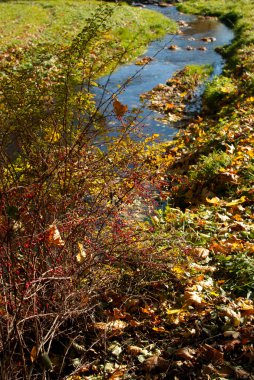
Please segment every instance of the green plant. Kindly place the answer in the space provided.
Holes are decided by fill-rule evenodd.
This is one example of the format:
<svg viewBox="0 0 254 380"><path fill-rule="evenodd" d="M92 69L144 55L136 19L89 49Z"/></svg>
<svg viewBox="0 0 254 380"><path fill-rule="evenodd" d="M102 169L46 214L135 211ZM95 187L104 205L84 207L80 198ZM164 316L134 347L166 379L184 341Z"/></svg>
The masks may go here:
<svg viewBox="0 0 254 380"><path fill-rule="evenodd" d="M0 320L1 379L32 379L45 378L47 371L53 367L52 360L57 350L52 347L59 344L63 352L57 367L57 377L62 379L69 370L67 363L68 346L92 322L99 309L99 295L119 280L121 264L126 261L134 268L139 257L147 257L152 249L148 238L143 238L128 214L128 207L141 195L149 200L149 193L144 184L153 173L149 173L143 159L145 143L131 138L135 125L125 120L126 107L114 99L114 113L118 133L110 136L110 129L105 127L106 114L97 107L90 89L98 69L98 62L92 56L103 54L104 45L103 34L108 33L112 8L100 7L91 14L84 29L65 48L48 51L48 45L43 45L32 54L28 51L24 53L25 59L18 60L14 53L15 69L9 60L2 63L3 74L0 84L0 127L1 141L0 174L0 272L1 277ZM112 103L113 98L109 95L108 104ZM117 50L115 60L120 60ZM99 67L104 68L104 62L100 62ZM107 144L107 149L100 149Z"/></svg>
<svg viewBox="0 0 254 380"><path fill-rule="evenodd" d="M216 257L219 263L219 267L218 276L224 278L225 280L224 288L234 293L238 296L245 296L249 295L252 299L254 292L254 259L246 254L244 253L236 253L235 255L225 256L220 256Z"/></svg>
<svg viewBox="0 0 254 380"><path fill-rule="evenodd" d="M225 103L229 102L229 99L236 95L237 91L237 87L232 79L224 76L217 76L210 82L207 85L203 95L203 108L210 113L214 113L218 111L223 105Z"/></svg>
<svg viewBox="0 0 254 380"><path fill-rule="evenodd" d="M226 153L222 151L216 151L216 150L212 152L207 156L202 155L197 163L197 164L194 169L191 170L189 174L191 179L196 180L208 180L214 176L215 175L219 173L220 169L226 168L226 167L230 165L232 158Z"/></svg>

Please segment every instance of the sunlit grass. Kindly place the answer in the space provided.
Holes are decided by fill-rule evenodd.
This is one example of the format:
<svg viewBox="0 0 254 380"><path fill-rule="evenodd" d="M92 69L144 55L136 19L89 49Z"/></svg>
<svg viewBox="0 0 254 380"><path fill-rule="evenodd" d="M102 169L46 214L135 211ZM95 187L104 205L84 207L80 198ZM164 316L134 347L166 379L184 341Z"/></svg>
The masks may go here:
<svg viewBox="0 0 254 380"><path fill-rule="evenodd" d="M4 50L9 46L19 46L23 47L32 42L35 46L38 42L44 43L65 44L71 41L75 35L81 31L89 17L96 7L102 6L102 2L98 1L69 1L57 0L45 1L44 0L31 2L25 1L15 1L5 2L0 4L0 49ZM107 5L114 8L113 16L108 21L113 33L114 37L120 40L123 45L134 44L136 48L142 49L148 42L176 29L175 24L161 14L146 10L134 8L124 4L119 5L113 4Z"/></svg>

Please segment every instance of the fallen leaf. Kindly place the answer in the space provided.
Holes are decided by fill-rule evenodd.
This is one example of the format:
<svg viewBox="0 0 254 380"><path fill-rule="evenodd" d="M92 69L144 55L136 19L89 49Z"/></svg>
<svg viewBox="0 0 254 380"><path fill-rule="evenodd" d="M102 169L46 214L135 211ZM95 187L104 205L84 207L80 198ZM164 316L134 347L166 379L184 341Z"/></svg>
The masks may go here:
<svg viewBox="0 0 254 380"><path fill-rule="evenodd" d="M167 315L178 314L182 312L184 310L180 309L167 309L166 311Z"/></svg>
<svg viewBox="0 0 254 380"><path fill-rule="evenodd" d="M210 252L209 251L208 249L201 247L197 247L191 250L191 254L192 254L196 257L200 259L204 259L208 257Z"/></svg>
<svg viewBox="0 0 254 380"><path fill-rule="evenodd" d="M184 297L188 305L200 306L205 305L205 301L203 299L197 292L193 291L186 290L184 293Z"/></svg>
<svg viewBox="0 0 254 380"><path fill-rule="evenodd" d="M186 348L181 348L176 351L175 354L176 355L179 357L180 357L186 360L190 360L194 359L194 355L196 354L196 350L194 349L188 348L190 347L184 347Z"/></svg>
<svg viewBox="0 0 254 380"><path fill-rule="evenodd" d="M235 350L235 346L241 344L241 341L238 339L232 339L234 340L230 340L230 341L225 343L224 346L224 350L227 351L233 351Z"/></svg>
<svg viewBox="0 0 254 380"><path fill-rule="evenodd" d="M204 373L208 375L208 374L217 375L220 377L218 378L226 378L233 374L233 370L231 367L231 366L226 365L222 365L215 367L210 363L209 365L203 366L204 370ZM209 377L210 379L210 376Z"/></svg>
<svg viewBox="0 0 254 380"><path fill-rule="evenodd" d="M240 199L232 200L231 202L227 202L226 201L225 206L229 207L237 205L245 202L246 200L246 196L242 196Z"/></svg>
<svg viewBox="0 0 254 380"><path fill-rule="evenodd" d="M221 311L223 315L228 317L234 321L234 326L238 326L240 323L241 316L240 313L235 312L232 308L228 307L223 307L221 310Z"/></svg>
<svg viewBox="0 0 254 380"><path fill-rule="evenodd" d="M122 379L125 373L125 371L120 369L118 369L114 371L113 374L109 375L111 376L106 379L110 380L117 380Z"/></svg>
<svg viewBox="0 0 254 380"><path fill-rule="evenodd" d="M203 357L206 361L210 361L214 363L220 363L224 361L224 355L222 352L207 344L204 344L204 345L200 347L198 354L202 359Z"/></svg>
<svg viewBox="0 0 254 380"><path fill-rule="evenodd" d="M242 368L240 367L235 367L234 370L235 371L236 379L250 379L250 373L249 373Z"/></svg>
<svg viewBox="0 0 254 380"><path fill-rule="evenodd" d="M144 371L149 372L156 370L156 371L160 372L164 372L168 369L169 365L169 361L159 356L155 355L147 359L143 362L143 367Z"/></svg>
<svg viewBox="0 0 254 380"><path fill-rule="evenodd" d="M116 342L112 343L108 348L108 352L109 350L112 354L113 355L117 357L119 357L119 356L122 352L122 348L119 344L118 342Z"/></svg>
<svg viewBox="0 0 254 380"><path fill-rule="evenodd" d="M130 354L134 356L141 354L143 351L144 350L140 347L136 346L128 346L128 348L127 349Z"/></svg>
<svg viewBox="0 0 254 380"><path fill-rule="evenodd" d="M154 327L151 329L157 332L169 332L163 327Z"/></svg>
<svg viewBox="0 0 254 380"><path fill-rule="evenodd" d="M116 321L106 322L97 322L93 324L93 327L97 330L104 332L121 332L121 330L123 330L127 327L127 323L123 321L119 320L114 320Z"/></svg>
<svg viewBox="0 0 254 380"><path fill-rule="evenodd" d="M207 202L215 206L221 205L223 202L222 200L217 197L215 197L210 199L206 198L206 200Z"/></svg>

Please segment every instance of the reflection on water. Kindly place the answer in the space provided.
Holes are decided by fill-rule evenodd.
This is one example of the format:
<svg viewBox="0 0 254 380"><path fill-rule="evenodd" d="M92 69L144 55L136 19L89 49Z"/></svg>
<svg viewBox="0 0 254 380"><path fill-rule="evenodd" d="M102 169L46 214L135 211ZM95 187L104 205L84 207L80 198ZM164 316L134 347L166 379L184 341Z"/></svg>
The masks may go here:
<svg viewBox="0 0 254 380"><path fill-rule="evenodd" d="M175 7L161 8L154 6L148 8L158 11L175 20L189 25L181 27L181 33L174 35L167 35L162 39L151 43L144 55L155 58L152 62L141 69L140 67L133 64L120 66L120 68L109 76L100 79L99 84L103 87L100 89L96 89L97 100L100 104L104 103L108 113L109 113L108 120L111 126L114 125L115 119L110 110L108 100L116 91L119 100L124 104L128 105L129 109L142 107L139 95L150 90L159 83L164 83L177 71L183 69L186 65L195 64L209 64L213 66L214 71L213 75L218 75L222 70L224 62L221 56L214 51L215 47L229 44L233 37L233 31L213 18L198 18L192 15L185 15L178 12ZM144 107L139 124L147 134L159 133L162 139L170 139L177 132L173 125L165 125L157 120L158 114ZM213 37L213 41L208 43L200 40L205 37ZM177 45L177 50L171 50L167 48L172 44ZM205 51L198 50L201 46L205 46ZM123 90L119 94L119 87ZM119 125L119 121L117 121L115 126ZM192 48L187 50L187 46ZM124 84L128 81L128 85Z"/></svg>
<svg viewBox="0 0 254 380"><path fill-rule="evenodd" d="M197 18L197 19L193 21L189 24L189 28L185 30L184 34L188 35L204 33L206 34L208 30L212 35L213 35L219 32L220 34L220 28L221 24L214 18Z"/></svg>

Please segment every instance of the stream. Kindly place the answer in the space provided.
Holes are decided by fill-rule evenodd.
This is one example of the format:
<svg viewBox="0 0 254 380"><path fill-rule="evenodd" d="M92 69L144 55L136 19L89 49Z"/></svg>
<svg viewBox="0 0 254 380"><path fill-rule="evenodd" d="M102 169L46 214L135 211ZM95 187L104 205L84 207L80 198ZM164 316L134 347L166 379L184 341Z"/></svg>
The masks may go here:
<svg viewBox="0 0 254 380"><path fill-rule="evenodd" d="M155 5L146 7L152 10L162 13L180 24L180 34L167 34L164 38L152 42L145 53L141 58L145 56L155 57L150 63L141 68L134 63L121 66L114 72L108 76L104 77L99 80L99 86L96 90L96 97L98 105L103 109L103 104L107 104L108 122L112 127L118 124L109 109L107 100L110 96L118 91L119 87L123 86L123 91L117 95L119 101L125 105L128 105L129 110L142 108L142 120L138 121L146 135L159 134L161 140L171 140L177 131L173 123L168 125L164 124L158 120L159 114L145 107L140 101L140 95L150 90L160 83L164 83L178 71L191 64L197 65L210 64L213 68L213 73L209 79L221 73L224 65L224 60L214 49L219 46L227 45L231 42L234 36L233 31L217 20L213 18L203 18L192 15L183 14L177 11L176 7L172 6L162 8ZM203 42L201 39L205 37L212 37L212 42ZM178 49L174 50L167 49L171 45L176 45ZM191 106L198 109L198 101ZM207 49L203 51L197 49L202 46ZM201 91L199 91L199 100L201 96ZM194 50L186 50L189 47ZM128 83L125 87L124 83Z"/></svg>

